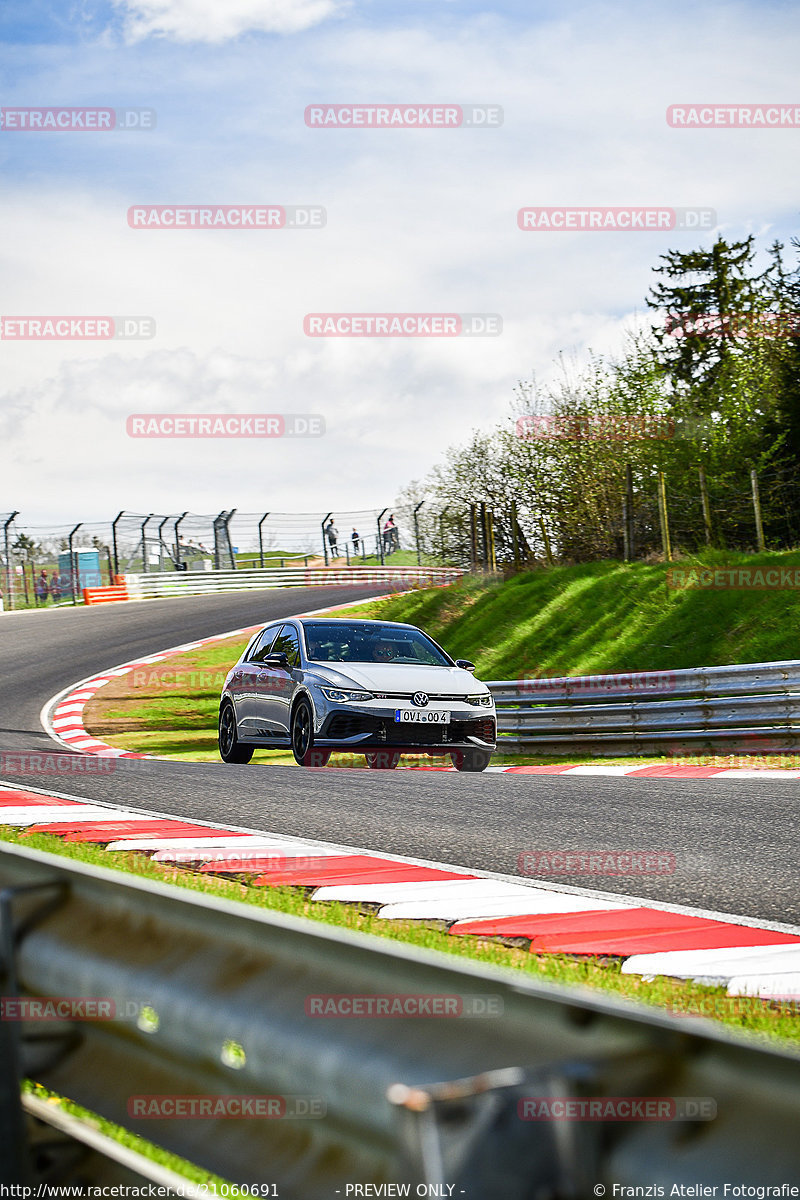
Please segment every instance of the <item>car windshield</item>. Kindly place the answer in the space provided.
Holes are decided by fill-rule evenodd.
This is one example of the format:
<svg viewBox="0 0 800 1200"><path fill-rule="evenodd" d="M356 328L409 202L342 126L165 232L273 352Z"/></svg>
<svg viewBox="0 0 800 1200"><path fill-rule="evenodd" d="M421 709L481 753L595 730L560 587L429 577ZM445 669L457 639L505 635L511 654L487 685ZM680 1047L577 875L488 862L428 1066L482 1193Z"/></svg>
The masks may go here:
<svg viewBox="0 0 800 1200"><path fill-rule="evenodd" d="M417 629L404 627L332 622L304 624L309 659L319 662L338 662L379 664L384 663L416 664L451 667L452 663L430 638Z"/></svg>

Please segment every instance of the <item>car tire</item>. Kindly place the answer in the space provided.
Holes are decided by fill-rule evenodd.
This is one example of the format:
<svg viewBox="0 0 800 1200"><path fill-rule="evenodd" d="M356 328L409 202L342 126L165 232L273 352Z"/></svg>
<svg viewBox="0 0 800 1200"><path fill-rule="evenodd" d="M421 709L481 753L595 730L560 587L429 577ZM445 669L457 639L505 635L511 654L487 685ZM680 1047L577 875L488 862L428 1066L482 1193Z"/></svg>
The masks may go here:
<svg viewBox="0 0 800 1200"><path fill-rule="evenodd" d="M491 752L480 749L470 749L472 750L454 751L450 754L453 765L457 771L466 772L483 772L488 766L492 757Z"/></svg>
<svg viewBox="0 0 800 1200"><path fill-rule="evenodd" d="M254 751L254 747L241 742L238 737L234 708L230 701L226 701L220 708L218 732L218 743L220 756L223 762L237 764L248 764L252 758Z"/></svg>
<svg viewBox="0 0 800 1200"><path fill-rule="evenodd" d="M365 756L368 767L375 770L395 770L401 757L400 752L383 750L365 752Z"/></svg>
<svg viewBox="0 0 800 1200"><path fill-rule="evenodd" d="M294 759L298 765L309 767L316 766L325 766L330 756L330 751L314 750L313 725L313 711L309 701L301 697L292 712L290 728L291 747Z"/></svg>

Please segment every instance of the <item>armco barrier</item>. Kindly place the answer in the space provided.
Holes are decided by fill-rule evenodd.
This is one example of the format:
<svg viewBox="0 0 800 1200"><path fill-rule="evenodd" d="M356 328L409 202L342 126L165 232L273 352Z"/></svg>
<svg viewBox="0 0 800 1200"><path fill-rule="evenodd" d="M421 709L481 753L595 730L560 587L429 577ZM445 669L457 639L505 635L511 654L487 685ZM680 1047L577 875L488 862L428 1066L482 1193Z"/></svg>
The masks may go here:
<svg viewBox="0 0 800 1200"><path fill-rule="evenodd" d="M566 755L582 751L603 755L635 753L701 752L704 746L766 752L796 749L800 744L800 659L767 663L574 677L534 678L488 683L497 704L499 741L503 749Z"/></svg>
<svg viewBox="0 0 800 1200"><path fill-rule="evenodd" d="M0 1020L0 1183L27 1184L17 1072L259 1196L314 1200L340 1195L464 1195L480 1200L557 1196L576 1200L647 1182L683 1195L722 1195L701 1189L729 1181L745 1196L795 1181L800 1170L798 1055L734 1037L711 1025L612 1000L598 993L543 985L532 977L261 909L0 842L3 998L106 997L111 1018L44 1026L28 1041L18 1020ZM485 1016L319 1019L309 1014L308 998L354 996L484 998ZM276 1119L178 1119L164 1105L156 1119L143 1119L134 1098L292 1098L293 1114ZM524 1107L532 1099L554 1110L604 1097L613 1111L657 1097L664 1119L612 1115L579 1120L531 1119ZM699 1119L671 1119L669 1106L677 1097Z"/></svg>
<svg viewBox="0 0 800 1200"><path fill-rule="evenodd" d="M458 568L393 567L353 566L348 568L270 568L246 570L203 572L173 572L126 574L125 582L132 599L268 588L331 586L352 586L378 584L387 589L397 588L442 586L453 582L465 573Z"/></svg>

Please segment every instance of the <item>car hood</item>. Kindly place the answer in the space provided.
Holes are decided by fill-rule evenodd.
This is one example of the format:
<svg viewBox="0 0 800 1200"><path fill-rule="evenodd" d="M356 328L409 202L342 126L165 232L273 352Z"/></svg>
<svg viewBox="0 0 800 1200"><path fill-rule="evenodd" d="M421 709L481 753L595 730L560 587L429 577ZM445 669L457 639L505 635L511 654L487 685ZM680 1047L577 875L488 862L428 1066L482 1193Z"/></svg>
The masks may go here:
<svg viewBox="0 0 800 1200"><path fill-rule="evenodd" d="M488 691L486 685L475 679L471 673L461 668L403 664L364 664L346 663L337 668L332 665L314 663L307 670L324 685L345 687L354 685L367 691L393 693L401 692L411 694L416 691L423 691L431 695L439 694L465 696L482 694Z"/></svg>

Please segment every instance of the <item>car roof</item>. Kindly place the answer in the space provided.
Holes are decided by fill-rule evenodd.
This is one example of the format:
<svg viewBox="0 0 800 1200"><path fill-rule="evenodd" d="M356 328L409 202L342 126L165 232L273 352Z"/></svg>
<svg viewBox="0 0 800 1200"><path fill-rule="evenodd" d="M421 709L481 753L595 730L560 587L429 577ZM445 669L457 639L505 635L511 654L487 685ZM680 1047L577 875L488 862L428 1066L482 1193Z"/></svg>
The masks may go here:
<svg viewBox="0 0 800 1200"><path fill-rule="evenodd" d="M303 625L321 623L327 624L357 625L381 627L388 627L402 629L417 629L417 627L407 623L371 619L345 618L318 618L309 617L305 618L293 618Z"/></svg>

